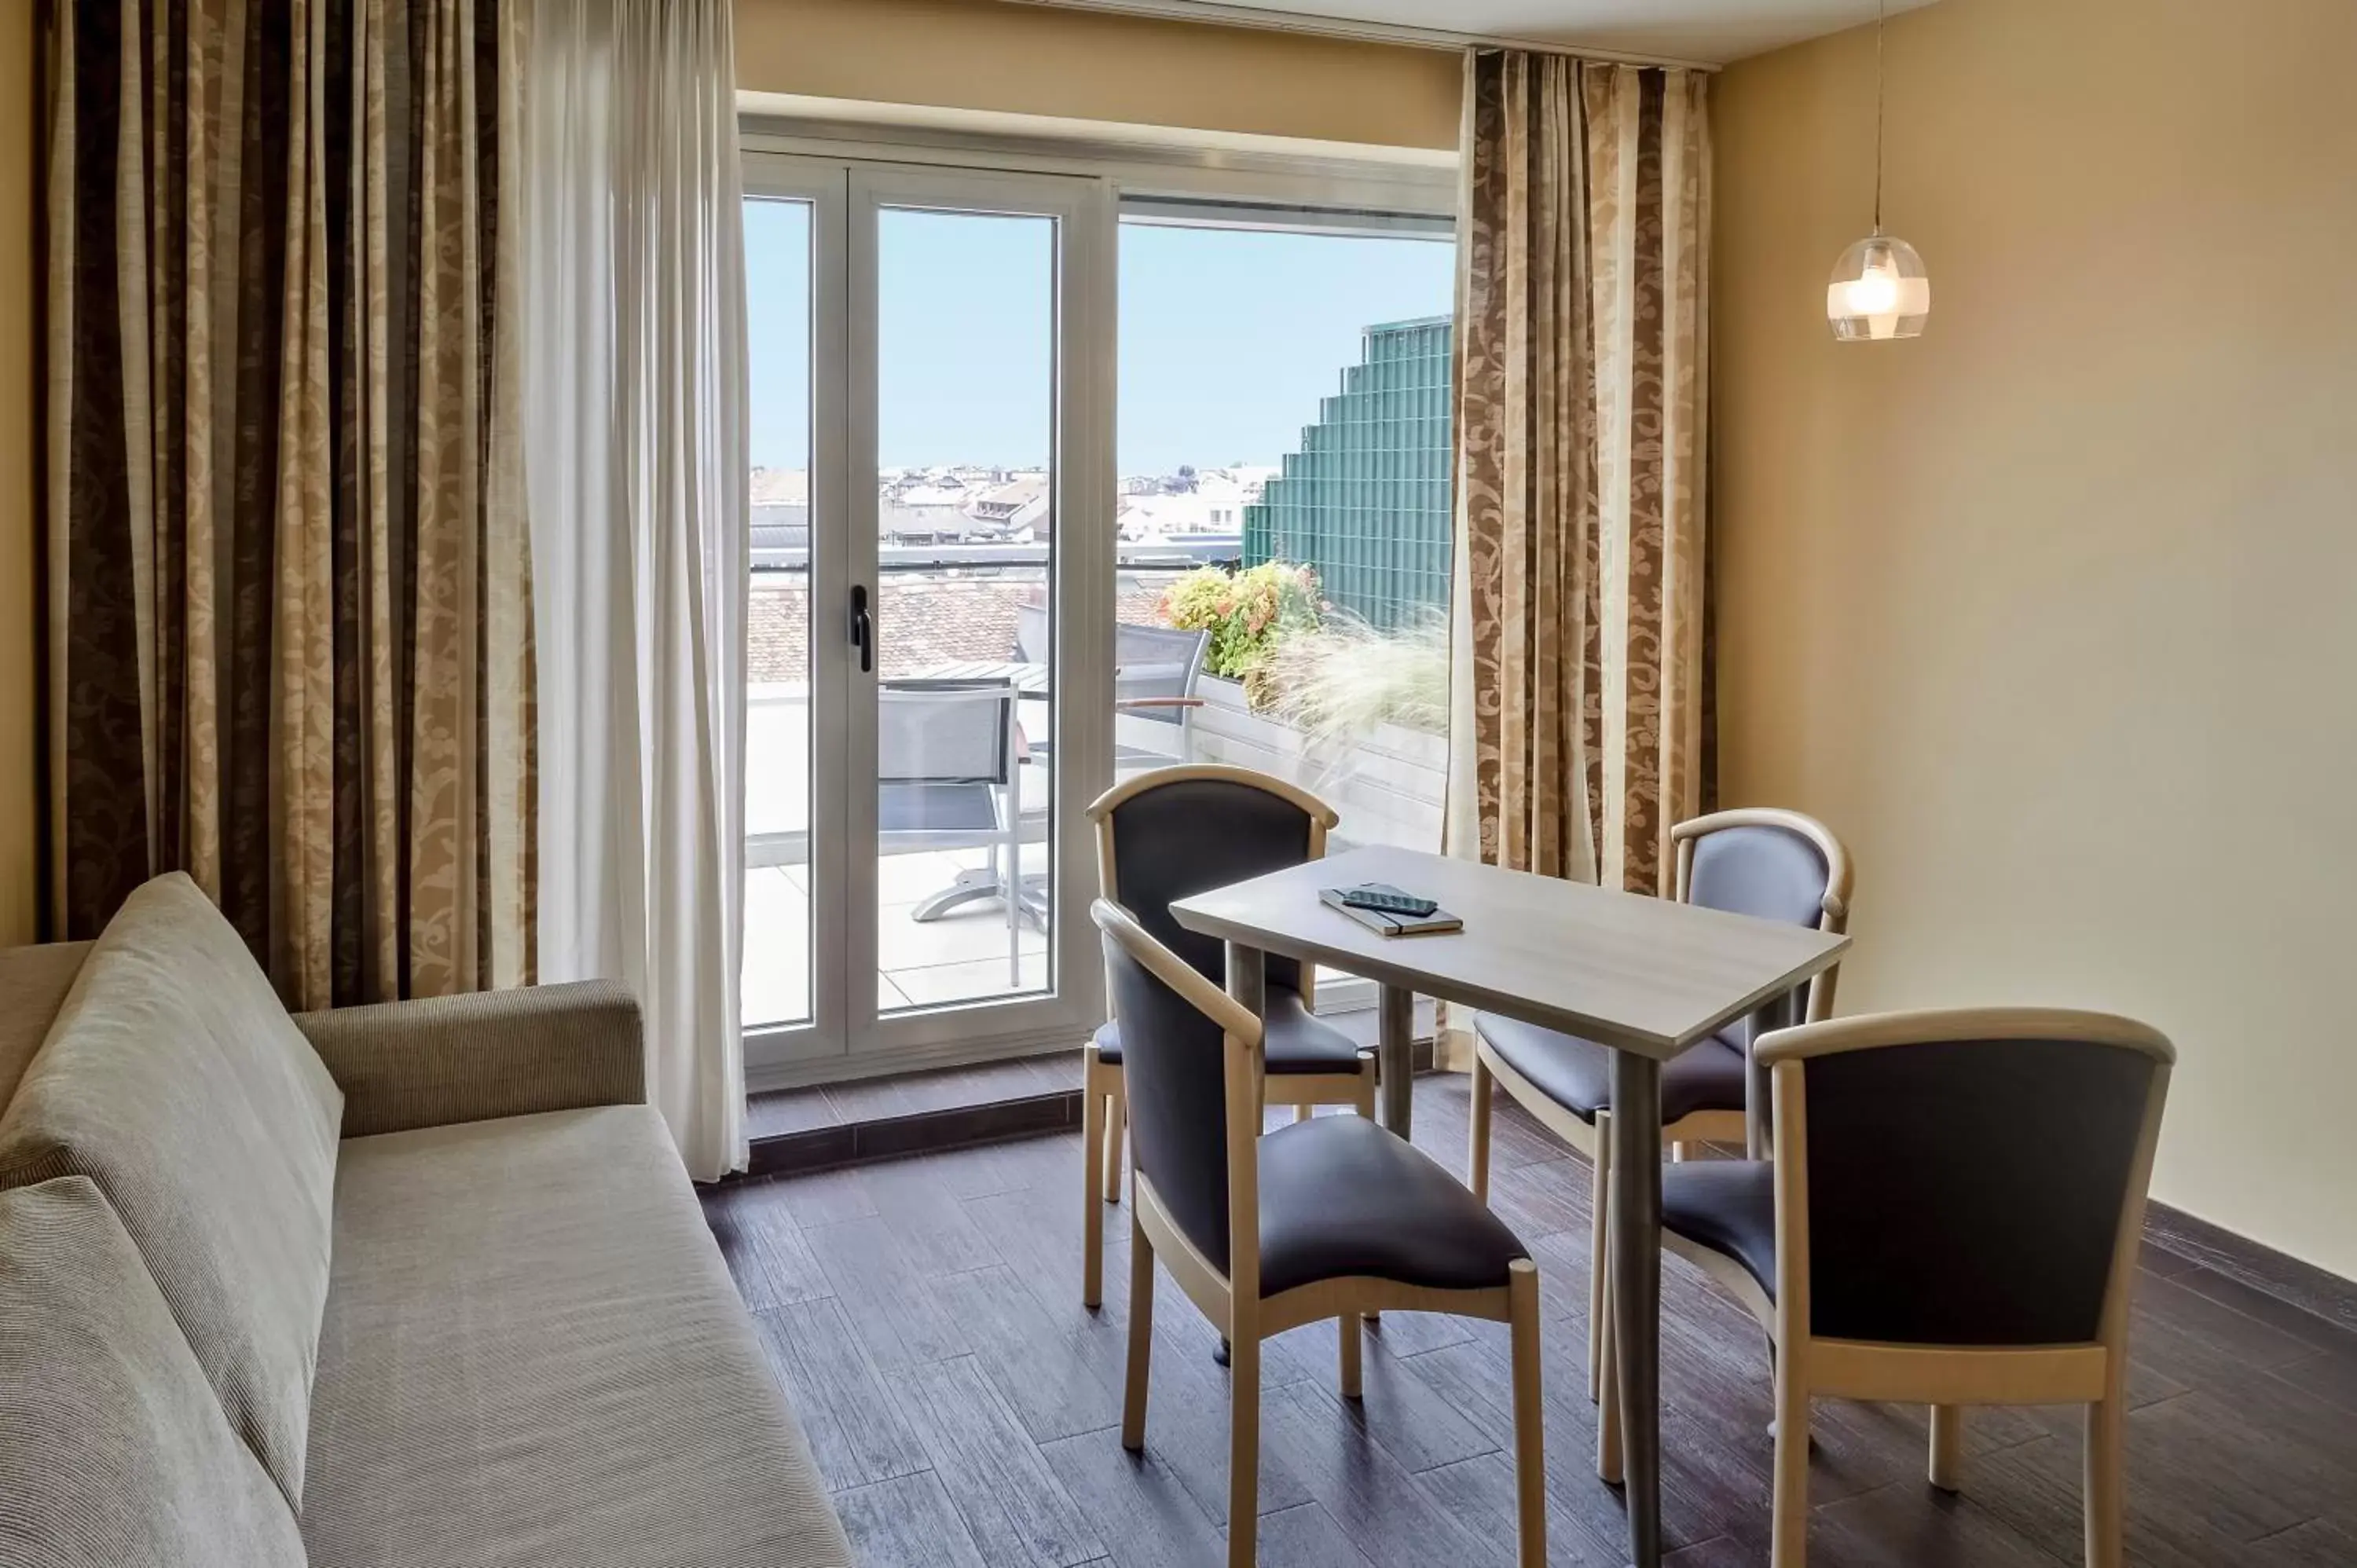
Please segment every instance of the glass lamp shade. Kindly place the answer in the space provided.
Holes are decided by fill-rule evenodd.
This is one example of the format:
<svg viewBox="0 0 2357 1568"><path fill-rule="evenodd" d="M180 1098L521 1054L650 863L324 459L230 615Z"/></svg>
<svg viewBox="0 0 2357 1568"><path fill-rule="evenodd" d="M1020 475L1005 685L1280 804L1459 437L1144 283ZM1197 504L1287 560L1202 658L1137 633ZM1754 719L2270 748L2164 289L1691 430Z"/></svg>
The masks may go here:
<svg viewBox="0 0 2357 1568"><path fill-rule="evenodd" d="M1911 246L1898 238L1876 234L1849 246L1835 264L1827 291L1827 317L1837 340L1863 341L1913 338L1921 335L1931 305L1931 284L1921 258Z"/></svg>

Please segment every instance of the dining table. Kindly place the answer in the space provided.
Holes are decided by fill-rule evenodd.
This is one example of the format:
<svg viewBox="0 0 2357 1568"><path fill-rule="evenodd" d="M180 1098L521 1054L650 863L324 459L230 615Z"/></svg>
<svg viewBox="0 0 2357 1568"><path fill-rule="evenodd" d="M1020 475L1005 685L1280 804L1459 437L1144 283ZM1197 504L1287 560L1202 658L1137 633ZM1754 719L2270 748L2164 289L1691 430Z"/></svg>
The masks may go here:
<svg viewBox="0 0 2357 1568"><path fill-rule="evenodd" d="M1405 1138L1412 1133L1412 1042L1415 999L1423 995L1576 1036L1610 1049L1611 1202L1608 1276L1620 1405L1620 1478L1623 1485L1631 1562L1639 1568L1657 1568L1663 1553L1659 1394L1662 1064L1740 1019L1791 1022L1797 989L1837 962L1849 940L1839 934L1402 848L1366 846L1176 900L1170 914L1184 928L1224 941L1228 993L1258 1015L1265 1008L1265 961L1269 954L1327 965L1377 983L1379 1096L1383 1123ZM1384 935L1323 902L1321 892L1378 882L1437 901L1462 929L1418 935ZM1746 1078L1757 1105L1749 1118L1755 1156L1764 1133L1765 1093L1756 1071Z"/></svg>

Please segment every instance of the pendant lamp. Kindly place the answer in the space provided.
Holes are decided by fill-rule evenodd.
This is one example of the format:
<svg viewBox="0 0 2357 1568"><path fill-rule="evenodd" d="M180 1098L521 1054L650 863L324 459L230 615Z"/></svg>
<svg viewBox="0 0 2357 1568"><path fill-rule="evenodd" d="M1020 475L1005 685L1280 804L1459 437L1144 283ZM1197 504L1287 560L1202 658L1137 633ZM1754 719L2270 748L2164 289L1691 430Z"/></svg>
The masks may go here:
<svg viewBox="0 0 2357 1568"><path fill-rule="evenodd" d="M1845 250L1833 271L1826 295L1827 317L1837 341L1878 341L1921 336L1931 306L1930 281L1920 255L1906 241L1883 233L1881 224L1883 166L1883 43L1885 0L1878 0L1876 49L1877 95L1873 232Z"/></svg>

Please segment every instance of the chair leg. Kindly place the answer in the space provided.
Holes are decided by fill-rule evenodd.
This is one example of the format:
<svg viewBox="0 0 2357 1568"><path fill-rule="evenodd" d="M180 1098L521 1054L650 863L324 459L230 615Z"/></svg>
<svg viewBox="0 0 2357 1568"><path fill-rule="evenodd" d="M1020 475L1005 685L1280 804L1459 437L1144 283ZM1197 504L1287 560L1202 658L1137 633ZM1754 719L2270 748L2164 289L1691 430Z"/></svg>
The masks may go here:
<svg viewBox="0 0 2357 1568"><path fill-rule="evenodd" d="M1102 1152L1103 1166L1103 1200L1110 1205L1120 1203L1127 1124L1125 1088L1116 1088L1111 1095L1106 1122L1106 1133Z"/></svg>
<svg viewBox="0 0 2357 1568"><path fill-rule="evenodd" d="M1491 1134L1494 1081L1477 1045L1470 1071L1469 1133L1468 1161L1468 1184L1474 1197L1488 1202L1491 1152Z"/></svg>
<svg viewBox="0 0 2357 1568"><path fill-rule="evenodd" d="M1010 833L1006 850L1006 875L1001 886L1001 899L1006 914L1010 988L1019 990L1021 986L1021 945L1023 883L1020 858L1019 832Z"/></svg>
<svg viewBox="0 0 2357 1568"><path fill-rule="evenodd" d="M2124 1524L2125 1401L2115 1380L2107 1399L2091 1403L2087 1409L2084 1460L2085 1559L2087 1568L2120 1568L2124 1562Z"/></svg>
<svg viewBox="0 0 2357 1568"><path fill-rule="evenodd" d="M1305 1102L1295 1107L1295 1121L1297 1124L1310 1120L1314 1113L1312 1104Z"/></svg>
<svg viewBox="0 0 2357 1568"><path fill-rule="evenodd" d="M1092 1065L1084 1077L1083 1113L1083 1262L1082 1304L1092 1311L1102 1305L1103 1218L1101 1213L1101 1200L1104 1197L1103 1146L1106 1136L1109 1099L1100 1090Z"/></svg>
<svg viewBox="0 0 2357 1568"><path fill-rule="evenodd" d="M1963 1406L1936 1405L1930 1407L1930 1441L1927 1476L1931 1486L1952 1494L1960 1488L1963 1455Z"/></svg>
<svg viewBox="0 0 2357 1568"><path fill-rule="evenodd" d="M1804 1568L1809 1501L1810 1402L1796 1355L1779 1353L1773 1470L1770 1568Z"/></svg>
<svg viewBox="0 0 2357 1568"><path fill-rule="evenodd" d="M1541 1311L1536 1268L1526 1258L1512 1263L1509 1286L1520 1568L1544 1568L1546 1562L1546 1502L1544 1455L1544 1403L1539 1336Z"/></svg>
<svg viewBox="0 0 2357 1568"><path fill-rule="evenodd" d="M1131 1279L1123 1416L1123 1446L1134 1453L1142 1451L1149 1388L1154 1289L1154 1253L1151 1242L1133 1215L1131 1231Z"/></svg>
<svg viewBox="0 0 2357 1568"><path fill-rule="evenodd" d="M1608 1273L1610 1155L1609 1113L1599 1113L1595 1119L1595 1145L1591 1166L1591 1241L1589 1291L1588 1392L1592 1402L1600 1402L1610 1295L1606 1284Z"/></svg>
<svg viewBox="0 0 2357 1568"><path fill-rule="evenodd" d="M1341 1397L1357 1401L1362 1397L1362 1321L1360 1314L1346 1312L1340 1315L1338 1319L1340 1363L1339 1377Z"/></svg>
<svg viewBox="0 0 2357 1568"><path fill-rule="evenodd" d="M1365 1120L1373 1121L1376 1115L1377 1058L1372 1050L1361 1050L1359 1054L1359 1070L1357 1082L1355 1109L1357 1115ZM1379 1314L1371 1312L1362 1316L1363 1327L1372 1328L1379 1326L1381 1320Z"/></svg>
<svg viewBox="0 0 2357 1568"><path fill-rule="evenodd" d="M1591 1320L1591 1342L1598 1407L1596 1466L1598 1478L1609 1485L1620 1485L1622 1475L1620 1403L1613 1328L1609 1310L1599 1309L1600 1316Z"/></svg>
<svg viewBox="0 0 2357 1568"><path fill-rule="evenodd" d="M1255 1332L1246 1330L1233 1339L1231 1355L1232 1414L1228 1563L1231 1568L1254 1568L1256 1556L1257 1476L1259 1447L1261 1343Z"/></svg>

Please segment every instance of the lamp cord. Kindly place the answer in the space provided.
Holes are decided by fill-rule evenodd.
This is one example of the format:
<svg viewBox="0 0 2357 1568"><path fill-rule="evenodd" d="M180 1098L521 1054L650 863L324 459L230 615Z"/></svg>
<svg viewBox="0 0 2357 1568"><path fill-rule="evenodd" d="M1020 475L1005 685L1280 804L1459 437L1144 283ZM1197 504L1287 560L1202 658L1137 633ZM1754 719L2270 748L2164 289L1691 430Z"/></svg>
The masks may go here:
<svg viewBox="0 0 2357 1568"><path fill-rule="evenodd" d="M1873 232L1878 237L1881 234L1884 153L1884 31L1886 21L1887 0L1877 0L1876 72L1877 82Z"/></svg>

